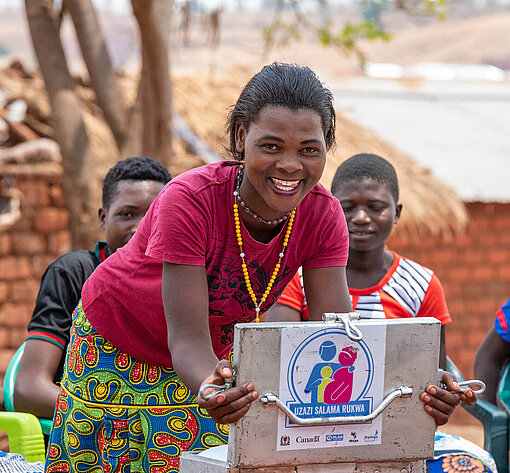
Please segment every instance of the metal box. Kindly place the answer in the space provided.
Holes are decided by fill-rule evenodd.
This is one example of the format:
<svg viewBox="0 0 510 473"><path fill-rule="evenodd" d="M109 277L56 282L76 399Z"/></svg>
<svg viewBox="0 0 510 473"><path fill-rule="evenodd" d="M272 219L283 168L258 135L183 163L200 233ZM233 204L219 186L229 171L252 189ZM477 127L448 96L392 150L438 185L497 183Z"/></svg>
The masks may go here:
<svg viewBox="0 0 510 473"><path fill-rule="evenodd" d="M367 473L389 471L407 472L424 470L424 460L433 456L435 421L425 411L419 397L428 384L438 384L440 324L435 318L365 320L350 322L345 313L334 322L240 324L236 325L233 358L237 385L252 380L261 397L244 417L230 427L228 447L217 447L201 454L185 453L181 458L181 471L199 473L266 471L297 472L362 471ZM356 419L367 419L382 406L381 412L370 421L357 422ZM363 334L361 341L356 339L356 327ZM281 409L291 410L292 421ZM319 422L311 425L300 425L296 422ZM334 424L325 423L332 418Z"/></svg>

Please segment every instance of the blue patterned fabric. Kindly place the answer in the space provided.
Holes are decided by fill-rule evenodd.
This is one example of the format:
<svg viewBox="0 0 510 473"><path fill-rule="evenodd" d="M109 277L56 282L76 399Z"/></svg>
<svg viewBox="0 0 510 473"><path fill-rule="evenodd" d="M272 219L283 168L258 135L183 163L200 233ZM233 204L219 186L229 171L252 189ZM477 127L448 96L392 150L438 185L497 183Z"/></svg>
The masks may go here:
<svg viewBox="0 0 510 473"><path fill-rule="evenodd" d="M127 472L167 473L178 472L180 454L185 450L198 451L215 446L225 444L228 438L228 427L216 424L204 410L200 409L192 392L184 386L172 369L150 365L135 359L120 351L98 334L88 321L80 303L75 313L60 392L49 442L49 449L46 465L46 472L77 472L82 473L104 471L110 473Z"/></svg>
<svg viewBox="0 0 510 473"><path fill-rule="evenodd" d="M427 473L497 473L497 469L494 460L490 454L475 444L461 437L445 433L440 431L436 431L434 449L434 460L427 461Z"/></svg>

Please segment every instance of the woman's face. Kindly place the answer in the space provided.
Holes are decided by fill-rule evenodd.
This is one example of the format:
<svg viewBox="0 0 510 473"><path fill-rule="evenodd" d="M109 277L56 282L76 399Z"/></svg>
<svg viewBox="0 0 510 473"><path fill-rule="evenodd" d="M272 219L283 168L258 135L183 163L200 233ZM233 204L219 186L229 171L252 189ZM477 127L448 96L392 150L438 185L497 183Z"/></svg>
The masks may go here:
<svg viewBox="0 0 510 473"><path fill-rule="evenodd" d="M391 233L393 226L398 220L400 216L402 205L395 202L391 193L386 185L369 178L365 178L360 180L350 181L340 184L334 194L341 204L345 215L349 233L349 244L350 250L361 251L368 251L383 248L387 239Z"/></svg>
<svg viewBox="0 0 510 473"><path fill-rule="evenodd" d="M236 133L236 147L238 152L244 152L245 174L241 187L241 197L252 210L265 219L275 219L295 208L307 194L318 182L322 174L326 159L326 147L320 116L313 110L305 109L294 111L284 107L274 106L267 106L261 110L257 119L246 129L241 124Z"/></svg>

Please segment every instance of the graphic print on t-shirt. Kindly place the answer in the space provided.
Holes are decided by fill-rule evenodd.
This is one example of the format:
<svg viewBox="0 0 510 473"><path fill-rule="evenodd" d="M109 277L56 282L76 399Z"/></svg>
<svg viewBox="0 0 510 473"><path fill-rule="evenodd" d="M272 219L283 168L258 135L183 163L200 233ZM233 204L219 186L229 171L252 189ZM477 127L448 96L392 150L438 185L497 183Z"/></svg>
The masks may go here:
<svg viewBox="0 0 510 473"><path fill-rule="evenodd" d="M242 263L238 246L232 244L227 235L214 230L211 237L215 240L212 246L216 248L222 248L224 256L221 260L214 261L213 254L209 257L206 263L209 292L209 313L214 323L214 328L220 337L222 345L227 346L233 344L233 328L236 323L251 322L255 319L255 306L246 288L246 284L242 270ZM245 257L252 286L258 302L266 289L274 267L264 267L253 257L247 252ZM279 297L284 288L283 284L280 288L272 290L262 307L262 311L267 310ZM283 263L272 287L277 288L282 279L291 274L291 269ZM238 308L235 312L243 314L242 317L237 316L235 320L229 320L232 314L225 311L225 307L231 306L234 301L238 304Z"/></svg>

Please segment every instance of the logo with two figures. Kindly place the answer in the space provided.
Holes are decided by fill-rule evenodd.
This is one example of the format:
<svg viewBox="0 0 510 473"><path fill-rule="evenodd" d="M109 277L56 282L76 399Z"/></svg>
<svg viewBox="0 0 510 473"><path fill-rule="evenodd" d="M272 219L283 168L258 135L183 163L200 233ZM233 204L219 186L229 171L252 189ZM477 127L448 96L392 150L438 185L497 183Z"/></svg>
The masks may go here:
<svg viewBox="0 0 510 473"><path fill-rule="evenodd" d="M373 379L373 358L370 350L363 340L356 342L349 339L342 328L337 328L320 331L312 334L308 337L297 347L292 355L287 372L287 381L292 400L287 402L287 406L298 416L303 418L361 416L370 414L372 406L372 398L368 395ZM288 420L288 427L293 424Z"/></svg>

